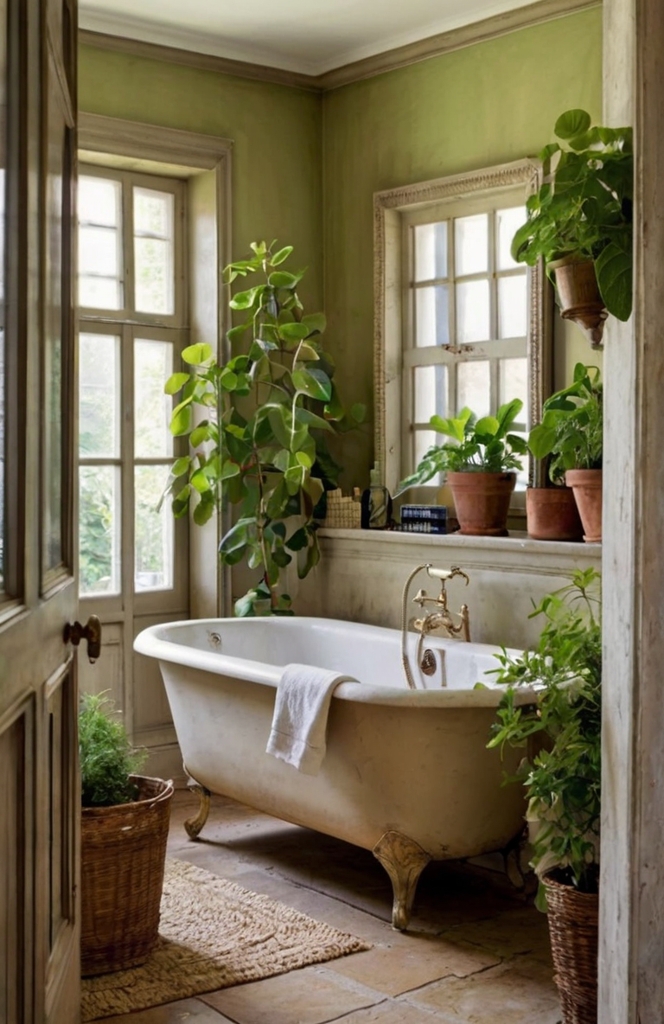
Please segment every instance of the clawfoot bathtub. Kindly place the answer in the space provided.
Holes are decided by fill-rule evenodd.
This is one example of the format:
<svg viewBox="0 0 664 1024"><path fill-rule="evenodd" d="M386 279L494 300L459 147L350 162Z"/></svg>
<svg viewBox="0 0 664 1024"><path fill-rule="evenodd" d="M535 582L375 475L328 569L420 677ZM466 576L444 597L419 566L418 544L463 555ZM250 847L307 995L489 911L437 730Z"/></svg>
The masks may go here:
<svg viewBox="0 0 664 1024"><path fill-rule="evenodd" d="M136 651L159 660L186 771L197 785L201 799L199 813L185 825L191 838L196 838L206 822L210 793L225 795L290 822L312 828L373 851L392 880L394 899L392 923L396 929L406 929L420 873L429 861L469 857L506 848L522 828L524 807L520 786L501 786L503 770L514 772L521 754L508 750L504 758L486 746L501 691L482 676L497 665L494 647L427 636L429 675L417 678L427 689L408 690L403 678L397 630L318 618L275 618L202 620L154 626L143 631L134 642ZM284 666L291 662L318 665L351 675L360 681L340 683L333 696L328 723L326 754L318 776L305 775L265 752L273 712L276 688ZM488 688L472 688L481 679Z"/></svg>

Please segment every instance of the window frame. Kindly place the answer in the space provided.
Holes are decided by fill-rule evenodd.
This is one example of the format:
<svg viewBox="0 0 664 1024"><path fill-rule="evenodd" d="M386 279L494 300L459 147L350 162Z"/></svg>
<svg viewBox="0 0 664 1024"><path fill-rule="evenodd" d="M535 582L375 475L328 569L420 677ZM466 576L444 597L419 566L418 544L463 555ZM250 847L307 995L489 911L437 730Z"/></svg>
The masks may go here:
<svg viewBox="0 0 664 1024"><path fill-rule="evenodd" d="M450 210L468 200L470 205L483 199L500 203L502 196L509 197L505 205L511 205L518 187L523 188L523 201L539 188L542 178L541 164L529 158L514 162L374 193L374 343L375 459L380 464L385 485L392 490L407 473L405 438L412 434L405 417L407 400L404 396L404 324L408 315L408 254L404 246L404 232L410 215L448 206ZM528 363L528 423L536 423L540 417L544 399L551 393L553 349L552 338L552 291L542 264L527 270L528 291L527 359ZM532 485L540 482L542 469L534 460L529 459L528 482Z"/></svg>

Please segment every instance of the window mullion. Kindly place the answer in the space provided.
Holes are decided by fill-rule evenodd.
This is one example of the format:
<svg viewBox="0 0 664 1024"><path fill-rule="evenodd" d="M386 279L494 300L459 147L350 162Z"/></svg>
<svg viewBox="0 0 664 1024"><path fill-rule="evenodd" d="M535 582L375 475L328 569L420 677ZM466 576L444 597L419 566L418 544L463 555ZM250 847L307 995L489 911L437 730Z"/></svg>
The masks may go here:
<svg viewBox="0 0 664 1024"><path fill-rule="evenodd" d="M134 567L134 385L134 340L133 331L130 326L123 326L122 331L122 409L121 432L121 473L122 515L121 519L122 541L122 589L125 611L133 617Z"/></svg>
<svg viewBox="0 0 664 1024"><path fill-rule="evenodd" d="M133 183L130 175L122 174L123 190L123 229L122 233L123 255L125 282L125 310L131 315L135 315L135 279L134 256L134 228L133 205Z"/></svg>

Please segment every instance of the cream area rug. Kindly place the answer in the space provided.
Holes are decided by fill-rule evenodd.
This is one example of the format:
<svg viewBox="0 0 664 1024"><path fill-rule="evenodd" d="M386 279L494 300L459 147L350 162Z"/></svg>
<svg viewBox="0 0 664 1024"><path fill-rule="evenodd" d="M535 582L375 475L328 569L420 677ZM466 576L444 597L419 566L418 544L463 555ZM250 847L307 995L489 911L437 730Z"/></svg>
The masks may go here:
<svg viewBox="0 0 664 1024"><path fill-rule="evenodd" d="M82 1021L89 1021L142 1009L231 986L268 977L370 948L369 944L262 895L256 894L183 861L169 859L166 865L158 943L154 952L144 966L82 980Z"/></svg>

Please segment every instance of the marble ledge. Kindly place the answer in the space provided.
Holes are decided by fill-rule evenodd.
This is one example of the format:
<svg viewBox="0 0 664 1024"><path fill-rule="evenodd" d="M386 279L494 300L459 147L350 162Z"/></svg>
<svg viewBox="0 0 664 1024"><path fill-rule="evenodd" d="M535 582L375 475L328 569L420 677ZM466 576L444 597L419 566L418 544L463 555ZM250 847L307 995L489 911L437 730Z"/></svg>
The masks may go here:
<svg viewBox="0 0 664 1024"><path fill-rule="evenodd" d="M357 529L334 529L322 527L318 535L327 556L347 556L388 559L403 562L450 560L451 564L465 559L471 564L516 571L543 571L550 575L559 572L567 574L576 568L592 567L601 570L602 544L533 540L525 532L513 531L506 537L465 536L457 533L440 535Z"/></svg>

